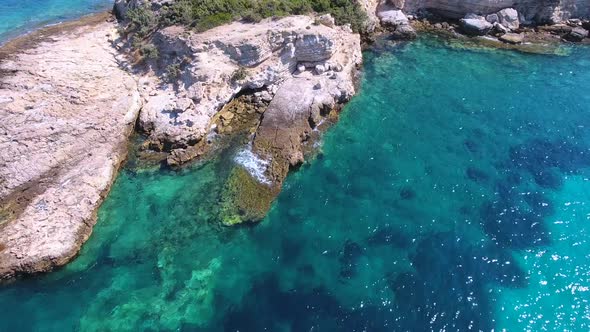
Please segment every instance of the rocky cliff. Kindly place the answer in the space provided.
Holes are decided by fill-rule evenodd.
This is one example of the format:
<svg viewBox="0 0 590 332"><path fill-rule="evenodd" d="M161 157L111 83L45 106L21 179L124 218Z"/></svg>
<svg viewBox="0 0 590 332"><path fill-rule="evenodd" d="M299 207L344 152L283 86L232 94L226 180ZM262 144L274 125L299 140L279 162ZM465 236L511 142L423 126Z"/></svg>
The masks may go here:
<svg viewBox="0 0 590 332"><path fill-rule="evenodd" d="M590 1L586 0L386 0L393 6L406 12L411 13L424 9L435 11L444 16L452 18L460 18L469 13L482 14L488 14L493 13L505 8L516 8L519 12L523 14L525 20L541 23L550 22L550 23L559 22L571 18L590 17Z"/></svg>
<svg viewBox="0 0 590 332"><path fill-rule="evenodd" d="M46 38L7 51L8 45L1 51L5 56L0 62L0 116L3 120L0 129L0 280L30 273L48 271L69 261L89 237L96 219L95 212L108 191L120 164L126 156L128 137L136 122L150 138L150 148L172 152L170 158L178 164L195 157L189 150L215 128L213 121L219 111L239 93L255 90L273 105L266 115L257 114L262 122L260 133L272 148L285 154L258 154L288 170L288 166L302 161L301 143L312 129L309 120L318 122L327 114L318 110L347 101L354 93L354 77L361 60L360 37L347 27L336 27L331 17L297 16L251 24L234 23L198 34L176 25L157 31L148 41L158 50L158 57L134 68L130 65L135 59L118 36L116 23L102 19L90 25L65 29ZM279 188L287 172L275 173L269 171L274 176L270 187ZM272 134L278 125L292 145L286 146Z"/></svg>
<svg viewBox="0 0 590 332"><path fill-rule="evenodd" d="M346 28L333 26L333 21L325 20L326 24L318 24L314 18L306 16L295 16L277 20L268 20L255 24L249 24L238 22L215 28L199 34L190 32L177 25L158 31L151 40L158 50L159 58L151 62L150 72L141 79L141 90L145 104L140 115L140 126L150 137L153 146L175 151L177 155L188 147L197 143L209 132L212 118L220 109L239 93L250 90L266 90L272 96L284 81L296 74L300 75L306 72L318 77L332 77L334 81L350 80L351 63L357 64L361 61L359 37ZM354 89L346 88L345 95L351 95ZM343 54L354 54L354 56L343 56Z"/></svg>
<svg viewBox="0 0 590 332"><path fill-rule="evenodd" d="M237 22L196 34L178 26L169 27L157 32L149 41L158 49L159 59L149 62L150 71L139 80L145 107L140 112L139 125L149 135L150 147L170 151L169 164L177 165L197 156L193 148L210 133L220 130L212 120L224 106L240 93L254 93L265 96L271 105L260 110L260 125L252 131L253 158L259 158L269 167L259 171L270 181L261 184L260 178L251 174L249 180L242 171L239 179L229 179L235 186L229 189L230 197L224 197L226 209L223 218L225 224L257 220L264 216L271 201L278 193L290 167L303 162L303 145L316 125L334 108L350 99L355 92L354 82L357 70L362 60L360 37L347 27L336 26L329 15L319 17L293 16L277 20L268 19L255 24ZM260 192L270 192L265 201L254 205L263 206L252 211L241 210L236 206L251 206L249 199L258 196L244 193L244 182L248 182ZM236 116L228 112L222 112L225 128L231 127L231 120ZM176 77L170 77L170 67L179 69Z"/></svg>

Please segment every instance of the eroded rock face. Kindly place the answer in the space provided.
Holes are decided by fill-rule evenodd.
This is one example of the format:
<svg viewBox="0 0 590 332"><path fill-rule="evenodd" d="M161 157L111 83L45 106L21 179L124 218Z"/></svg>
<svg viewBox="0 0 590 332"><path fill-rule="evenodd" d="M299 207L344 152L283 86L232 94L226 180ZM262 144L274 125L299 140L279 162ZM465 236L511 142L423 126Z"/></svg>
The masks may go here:
<svg viewBox="0 0 590 332"><path fill-rule="evenodd" d="M388 3L407 13L413 13L423 9L434 11L444 16L451 18L459 19L470 13L485 15L491 14L507 8L514 8L528 21L533 21L537 23L555 23L563 21L573 17L590 17L590 1L584 0L383 0L382 3Z"/></svg>
<svg viewBox="0 0 590 332"><path fill-rule="evenodd" d="M152 40L159 50L160 58L152 67L156 74L168 72L171 65L179 68L179 76L173 79L171 84L162 84L161 79L149 74L140 83L145 106L141 113L140 124L145 131L149 133L152 140L175 149L183 149L201 140L208 131L211 118L241 90L266 88L273 92L299 68L311 72L328 72L327 68L344 67L342 61L336 55L350 39L359 40L357 36L344 28L320 24L314 26L314 18L305 16L294 16L276 20L268 20L255 24L236 23L212 29L200 34L189 33L180 27L171 27L160 30ZM182 105L177 104L182 99Z"/></svg>
<svg viewBox="0 0 590 332"><path fill-rule="evenodd" d="M140 98L135 80L126 72L119 68L116 52L107 40L116 36L115 24L103 22L95 26L90 26L52 37L52 42L44 42L32 48L22 50L0 62L0 142L0 210L4 210L0 218L0 280L14 277L20 274L46 271L69 262L89 236L95 221L95 212L111 185L119 165L126 155L127 141L140 107Z"/></svg>
<svg viewBox="0 0 590 332"><path fill-rule="evenodd" d="M264 114L261 122L256 131L251 147L251 158L260 166L248 176L243 169L238 169L231 174L223 194L223 205L221 219L224 224L230 225L243 222L260 220L266 213L272 201L279 193L284 180L292 166L296 166L304 161L304 153L305 147L312 134L329 114L351 98L355 92L355 77L362 58L359 35L348 33L343 35L335 42L330 60L321 70L298 70L276 86L276 92ZM260 193L255 195L251 192Z"/></svg>

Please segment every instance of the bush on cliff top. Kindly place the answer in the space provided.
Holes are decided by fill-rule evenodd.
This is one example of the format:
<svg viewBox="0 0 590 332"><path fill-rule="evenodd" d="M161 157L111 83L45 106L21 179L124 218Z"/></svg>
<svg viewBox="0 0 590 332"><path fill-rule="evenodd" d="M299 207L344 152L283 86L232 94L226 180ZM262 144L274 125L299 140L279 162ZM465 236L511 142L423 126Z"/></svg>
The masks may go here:
<svg viewBox="0 0 590 332"><path fill-rule="evenodd" d="M350 24L354 31L360 31L366 19L366 15L355 0L178 0L172 5L164 9L161 14L160 21L161 25L181 24L190 26L202 31L239 19L255 22L263 18L305 14L313 12L320 13L331 13L338 24ZM141 18L151 24L149 19Z"/></svg>

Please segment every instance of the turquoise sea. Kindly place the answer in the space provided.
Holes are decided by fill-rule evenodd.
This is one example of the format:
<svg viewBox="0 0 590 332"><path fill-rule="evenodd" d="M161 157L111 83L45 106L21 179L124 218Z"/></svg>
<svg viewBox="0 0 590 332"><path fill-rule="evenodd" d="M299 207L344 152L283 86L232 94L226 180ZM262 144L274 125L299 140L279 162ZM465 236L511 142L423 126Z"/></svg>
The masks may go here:
<svg viewBox="0 0 590 332"><path fill-rule="evenodd" d="M102 11L109 10L113 5L113 0L0 0L0 45L8 39L30 31L42 26L74 19L80 16Z"/></svg>
<svg viewBox="0 0 590 332"><path fill-rule="evenodd" d="M24 280L0 288L0 331L461 331L590 331L590 48L566 47L567 56L530 55L510 51L461 48L431 36L409 43L379 43L366 52L361 91L343 110L340 121L323 136L320 154L288 177L283 191L265 220L253 227L224 228L215 220L218 193L240 147L229 148L212 161L198 163L181 171L136 169L132 162L123 169L99 214L99 221L92 236L76 260L57 272Z"/></svg>

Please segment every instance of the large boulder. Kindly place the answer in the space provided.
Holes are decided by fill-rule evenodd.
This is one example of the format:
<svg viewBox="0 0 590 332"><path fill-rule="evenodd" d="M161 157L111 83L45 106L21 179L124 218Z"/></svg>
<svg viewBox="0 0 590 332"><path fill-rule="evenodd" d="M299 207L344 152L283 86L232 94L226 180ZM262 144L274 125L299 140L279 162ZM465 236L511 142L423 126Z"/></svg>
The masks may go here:
<svg viewBox="0 0 590 332"><path fill-rule="evenodd" d="M475 15L473 14L469 14L464 18L460 20L461 28L466 34L476 36L480 36L488 34L493 27L493 25L489 22L482 16Z"/></svg>
<svg viewBox="0 0 590 332"><path fill-rule="evenodd" d="M503 25L505 27L511 30L515 30L519 28L520 26L519 14L518 14L517 10L516 10L512 8L507 8L498 12L497 14L499 21L499 23Z"/></svg>
<svg viewBox="0 0 590 332"><path fill-rule="evenodd" d="M486 20L491 23L494 24L499 22L500 21L499 17L497 13L493 13L486 16Z"/></svg>
<svg viewBox="0 0 590 332"><path fill-rule="evenodd" d="M576 27L572 29L570 33L565 36L566 39L570 41L576 42L580 42L584 39L588 37L589 33L586 29L580 27Z"/></svg>
<svg viewBox="0 0 590 332"><path fill-rule="evenodd" d="M393 38L398 39L415 39L417 36L415 29L411 26L408 17L400 10L385 10L378 13L382 25L392 30L392 34Z"/></svg>
<svg viewBox="0 0 590 332"><path fill-rule="evenodd" d="M380 18L381 22L384 26L391 26L396 27L400 25L408 25L409 21L406 15L400 10L385 10L387 11L382 11L378 13L378 17Z"/></svg>

